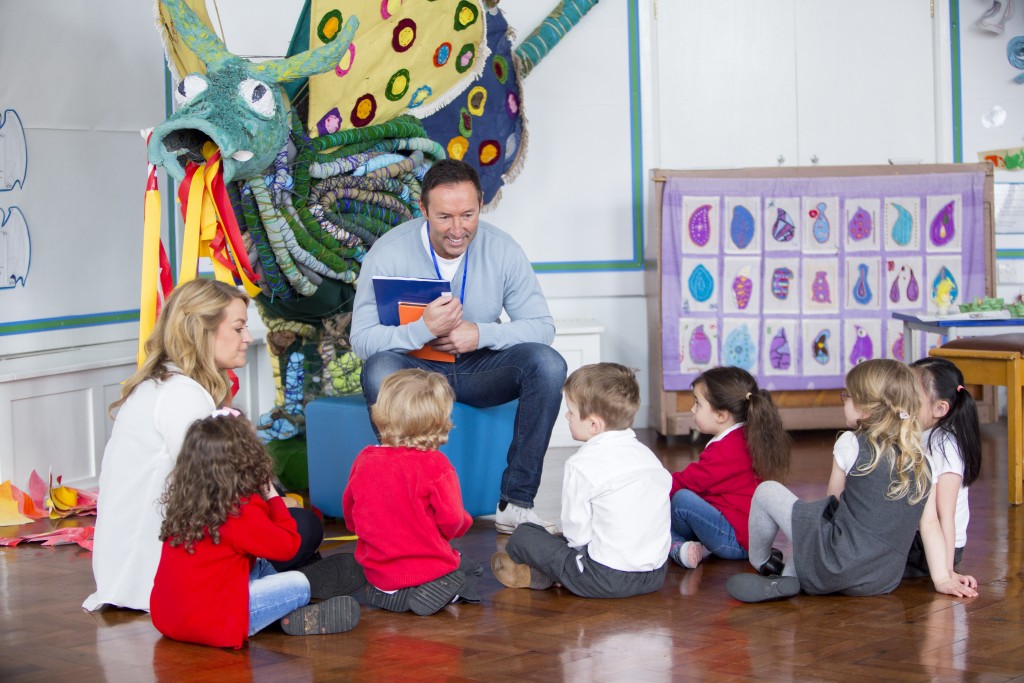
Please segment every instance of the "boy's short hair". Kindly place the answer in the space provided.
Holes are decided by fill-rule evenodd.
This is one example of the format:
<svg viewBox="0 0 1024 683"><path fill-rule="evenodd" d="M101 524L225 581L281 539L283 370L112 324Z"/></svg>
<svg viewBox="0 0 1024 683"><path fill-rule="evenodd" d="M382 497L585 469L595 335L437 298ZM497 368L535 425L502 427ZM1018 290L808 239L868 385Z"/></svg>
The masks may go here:
<svg viewBox="0 0 1024 683"><path fill-rule="evenodd" d="M388 375L381 384L377 400L371 410L373 420L378 429L382 443L386 445L411 447L420 450L434 450L448 441L448 434L452 428L451 416L454 400L454 392L444 377L440 374L419 369L403 369Z"/></svg>
<svg viewBox="0 0 1024 683"><path fill-rule="evenodd" d="M640 406L640 391L636 376L636 370L616 363L603 362L584 366L574 371L567 379L563 387L564 395L577 406L578 414L581 419L593 416L601 418L609 430L623 430L631 427L635 416Z"/></svg>

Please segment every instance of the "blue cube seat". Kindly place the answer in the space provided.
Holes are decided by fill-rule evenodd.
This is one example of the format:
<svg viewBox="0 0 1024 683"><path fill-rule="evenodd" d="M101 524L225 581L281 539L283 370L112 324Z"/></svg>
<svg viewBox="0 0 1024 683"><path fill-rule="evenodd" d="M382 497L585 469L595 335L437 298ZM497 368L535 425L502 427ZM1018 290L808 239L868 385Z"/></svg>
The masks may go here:
<svg viewBox="0 0 1024 683"><path fill-rule="evenodd" d="M342 518L342 494L347 485L352 465L359 452L368 445L377 443L370 421L365 400L361 394L317 399L305 406L310 494L311 503L328 516ZM506 465L507 450L511 441L518 400L490 408L478 408L459 403L455 404L452 416L454 426L447 443L440 448L452 463L459 477L464 506L472 516L493 514L499 498L501 477Z"/></svg>

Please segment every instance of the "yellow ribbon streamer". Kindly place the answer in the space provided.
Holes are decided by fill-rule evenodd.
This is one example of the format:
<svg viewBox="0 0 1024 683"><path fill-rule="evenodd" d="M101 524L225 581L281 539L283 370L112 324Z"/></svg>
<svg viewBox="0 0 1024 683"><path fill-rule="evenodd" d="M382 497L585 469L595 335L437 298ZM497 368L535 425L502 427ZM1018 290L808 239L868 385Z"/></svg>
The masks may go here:
<svg viewBox="0 0 1024 683"><path fill-rule="evenodd" d="M213 197L212 183L220 171L220 159L213 162L205 164L193 174L188 191L182 263L179 279L179 284L194 279L197 275L198 259L204 257L210 258L216 279L231 285L235 285L234 274L227 266L215 257L210 245L217 235L223 221ZM225 236L224 242L229 259L235 264L235 268L245 290L250 297L255 297L261 289L247 277L230 242ZM216 149L208 144L202 151L208 160Z"/></svg>
<svg viewBox="0 0 1024 683"><path fill-rule="evenodd" d="M160 215L161 200L158 189L146 189L144 205L144 228L140 309L139 338L138 343L137 362L140 367L146 358L144 346L155 324L159 283Z"/></svg>

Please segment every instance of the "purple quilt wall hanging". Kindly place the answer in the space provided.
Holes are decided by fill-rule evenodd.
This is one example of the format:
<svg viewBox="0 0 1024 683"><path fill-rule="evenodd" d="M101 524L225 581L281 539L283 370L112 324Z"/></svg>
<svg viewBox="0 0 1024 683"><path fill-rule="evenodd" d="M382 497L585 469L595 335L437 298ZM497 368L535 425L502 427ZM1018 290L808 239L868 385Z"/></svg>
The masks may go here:
<svg viewBox="0 0 1024 683"><path fill-rule="evenodd" d="M892 312L933 313L935 286L943 280L952 280L954 304L985 296L984 223L983 219L984 173L969 172L888 176L789 178L667 178L662 204L662 338L663 388L668 391L687 390L700 371L723 364L747 368L769 391L840 388L849 369L863 360L882 357L909 361L924 355L926 348L904 349L902 323L892 320Z"/></svg>

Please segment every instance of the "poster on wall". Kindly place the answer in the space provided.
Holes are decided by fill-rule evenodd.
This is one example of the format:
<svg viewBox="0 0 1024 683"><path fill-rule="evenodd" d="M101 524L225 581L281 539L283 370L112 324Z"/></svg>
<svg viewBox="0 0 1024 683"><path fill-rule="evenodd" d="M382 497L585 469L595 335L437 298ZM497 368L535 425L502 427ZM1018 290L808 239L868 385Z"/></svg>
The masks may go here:
<svg viewBox="0 0 1024 683"><path fill-rule="evenodd" d="M985 296L984 172L757 178L687 176L666 178L663 196L661 236L663 386L666 391L687 390L700 372L716 365L735 365L749 370L769 391L842 388L845 374L858 363L874 358L913 360L925 350L904 348L901 324L893 322L892 313L934 313L936 286L945 280L952 284L954 304Z"/></svg>

